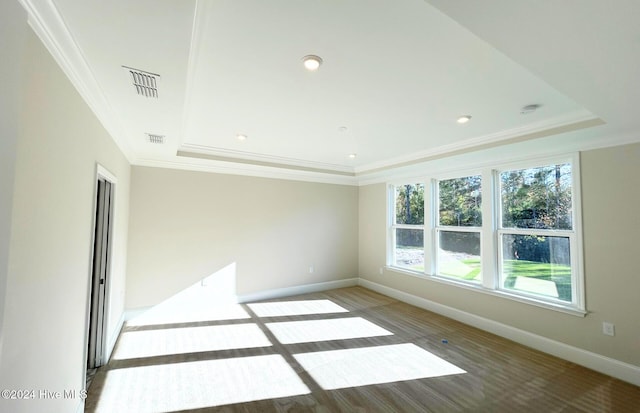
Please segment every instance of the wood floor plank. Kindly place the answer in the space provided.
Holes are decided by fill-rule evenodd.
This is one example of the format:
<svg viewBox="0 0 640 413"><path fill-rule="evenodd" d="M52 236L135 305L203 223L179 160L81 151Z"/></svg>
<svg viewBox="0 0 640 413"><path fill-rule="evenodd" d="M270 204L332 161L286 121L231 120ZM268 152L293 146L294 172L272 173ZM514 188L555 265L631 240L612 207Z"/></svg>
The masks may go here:
<svg viewBox="0 0 640 413"><path fill-rule="evenodd" d="M386 412L542 412L563 413L640 412L640 388L433 313L409 305L360 287L347 288L267 301L284 303L295 300L328 300L349 311L344 313L311 314L259 317L245 304L249 319L175 324L165 325L126 327L125 331L249 323L257 325L273 345L267 347L236 349L144 357L126 360L112 359L108 365L99 369L89 389L85 412L110 412L109 398L120 397L129 401L130 412L159 411L153 400L144 401L145 383L135 383L114 395L108 372L150 367L202 361L231 360L248 357L281 357L309 391L308 393L263 400L251 400L225 405L203 405L196 408L177 410L187 412ZM404 348L402 344L414 345L454 365L467 373L325 390L313 378L313 374L297 361L295 355L339 350L348 355L357 350L392 348ZM347 317L359 317L394 334L393 335L287 344L280 343L268 327L268 323L316 320L337 320ZM189 383L190 377L170 377L177 392L188 392L193 388L203 388L203 383ZM361 360L362 370L354 374L367 374L367 369L375 369L379 360L365 360ZM347 371L345 365L335 364L335 371ZM369 370L377 376L384 376L381 371ZM337 377L347 384L351 377ZM253 377L249 376L245 382L251 385ZM221 391L214 388L206 389L211 392ZM332 325L328 322L315 325Z"/></svg>

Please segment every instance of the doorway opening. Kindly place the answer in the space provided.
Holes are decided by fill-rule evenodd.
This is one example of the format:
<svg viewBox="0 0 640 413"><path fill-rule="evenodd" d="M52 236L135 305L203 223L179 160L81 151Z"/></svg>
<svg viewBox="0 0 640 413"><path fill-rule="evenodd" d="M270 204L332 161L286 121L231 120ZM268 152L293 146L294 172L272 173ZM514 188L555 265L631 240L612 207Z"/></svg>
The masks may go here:
<svg viewBox="0 0 640 413"><path fill-rule="evenodd" d="M108 310L107 300L108 292L111 254L110 253L113 219L113 204L115 181L104 169L98 166L95 211L95 217L92 266L89 285L89 305L86 378L86 388L87 390L98 368L107 363L106 356L106 333Z"/></svg>

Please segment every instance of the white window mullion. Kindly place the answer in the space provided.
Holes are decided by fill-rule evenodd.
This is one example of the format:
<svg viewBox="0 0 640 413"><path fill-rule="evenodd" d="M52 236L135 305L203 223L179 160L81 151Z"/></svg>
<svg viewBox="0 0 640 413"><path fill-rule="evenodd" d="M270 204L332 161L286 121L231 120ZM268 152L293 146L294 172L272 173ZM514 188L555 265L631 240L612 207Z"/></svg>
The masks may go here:
<svg viewBox="0 0 640 413"><path fill-rule="evenodd" d="M395 265L395 230L394 226L395 222L395 186L391 185L388 185L387 190L387 248L386 265L389 266Z"/></svg>
<svg viewBox="0 0 640 413"><path fill-rule="evenodd" d="M505 228L504 231L506 231L510 234L517 235L533 235L555 237L570 237L575 235L575 231L571 230L539 229L533 228Z"/></svg>
<svg viewBox="0 0 640 413"><path fill-rule="evenodd" d="M459 232L470 233L481 233L483 228L479 227L469 227L447 226L437 226L436 229L440 231L447 232L454 232L461 233Z"/></svg>
<svg viewBox="0 0 640 413"><path fill-rule="evenodd" d="M395 260L396 252L396 244L395 227L391 226L389 232L388 240L390 247L389 249L388 247L387 265L392 266L396 264Z"/></svg>
<svg viewBox="0 0 640 413"><path fill-rule="evenodd" d="M571 266L572 276L572 299L575 306L580 309L585 309L583 289L584 287L584 277L579 276L581 255L576 251L578 250L577 243L578 245L577 237L574 235L570 237Z"/></svg>
<svg viewBox="0 0 640 413"><path fill-rule="evenodd" d="M506 233L502 230L497 230L494 238L495 240L496 258L497 256L495 279L495 289L503 289L503 285L504 281L502 278L503 268L503 257L502 236Z"/></svg>
<svg viewBox="0 0 640 413"><path fill-rule="evenodd" d="M499 285L499 269L497 257L497 250L498 246L496 230L498 226L497 219L497 209L499 206L499 198L497 176L493 171L489 169L482 170L482 219L481 242L482 282L483 287L490 289L496 289Z"/></svg>
<svg viewBox="0 0 640 413"><path fill-rule="evenodd" d="M435 248L434 229L437 222L437 215L438 211L437 202L437 185L435 185L433 180L426 180L425 185L424 210L425 221L424 230L424 273L428 275L433 275L435 272Z"/></svg>
<svg viewBox="0 0 640 413"><path fill-rule="evenodd" d="M574 234L571 239L572 275L573 282L572 283L574 298L574 302L577 308L584 310L586 309L585 296L585 286L583 260L582 216L580 176L581 178L580 165L580 154L577 153L572 156L572 198L573 226Z"/></svg>

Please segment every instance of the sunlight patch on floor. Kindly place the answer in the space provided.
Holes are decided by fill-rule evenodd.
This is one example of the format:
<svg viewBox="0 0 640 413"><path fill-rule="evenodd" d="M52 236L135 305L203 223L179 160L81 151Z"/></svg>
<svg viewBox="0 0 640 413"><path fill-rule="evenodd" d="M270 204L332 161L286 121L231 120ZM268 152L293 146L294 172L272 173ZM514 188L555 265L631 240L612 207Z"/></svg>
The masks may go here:
<svg viewBox="0 0 640 413"><path fill-rule="evenodd" d="M323 389L330 390L368 385L428 378L465 373L467 372L435 355L413 344L402 344L352 349L296 354L295 358L301 365Z"/></svg>
<svg viewBox="0 0 640 413"><path fill-rule="evenodd" d="M155 330L129 331L122 333L113 357L115 359L129 359L164 355L251 348L273 346L257 325L248 323L229 325L163 329Z"/></svg>
<svg viewBox="0 0 640 413"><path fill-rule="evenodd" d="M299 321L268 323L266 325L276 337L281 344L288 344L314 342L382 336L392 335L394 334L360 317L351 317L349 318L343 318L319 320Z"/></svg>
<svg viewBox="0 0 640 413"><path fill-rule="evenodd" d="M251 310L259 317L269 317L318 314L337 313L348 312L348 310L329 300L325 299L321 300L287 301L248 304Z"/></svg>
<svg viewBox="0 0 640 413"><path fill-rule="evenodd" d="M307 394L311 392L281 355L268 355L262 356L159 365L111 370L107 374L96 412L167 412L201 408Z"/></svg>
<svg viewBox="0 0 640 413"><path fill-rule="evenodd" d="M209 321L221 321L228 320L249 319L250 317L241 305L233 304L220 305L204 304L199 299L182 304L177 304L174 306L155 307L131 320L127 321L127 326L142 326Z"/></svg>

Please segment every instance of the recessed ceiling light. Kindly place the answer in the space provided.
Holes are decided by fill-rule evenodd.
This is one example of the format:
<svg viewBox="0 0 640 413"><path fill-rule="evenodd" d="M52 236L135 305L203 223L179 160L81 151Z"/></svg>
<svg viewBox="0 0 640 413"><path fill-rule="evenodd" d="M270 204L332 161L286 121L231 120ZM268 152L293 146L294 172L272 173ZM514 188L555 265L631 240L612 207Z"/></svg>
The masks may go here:
<svg viewBox="0 0 640 413"><path fill-rule="evenodd" d="M347 156L351 159L355 159L357 155L354 153L350 154Z"/></svg>
<svg viewBox="0 0 640 413"><path fill-rule="evenodd" d="M243 134L237 134L236 137L237 140L241 141L245 141L247 139L247 135Z"/></svg>
<svg viewBox="0 0 640 413"><path fill-rule="evenodd" d="M531 104L523 107L522 108L520 113L524 115L529 114L534 112L542 106L539 104Z"/></svg>
<svg viewBox="0 0 640 413"><path fill-rule="evenodd" d="M302 58L303 64L305 68L309 71L315 71L319 68L323 61L319 56L313 55L307 55Z"/></svg>
<svg viewBox="0 0 640 413"><path fill-rule="evenodd" d="M345 126L340 126L338 129L339 132L343 133L347 131L349 129Z"/></svg>
<svg viewBox="0 0 640 413"><path fill-rule="evenodd" d="M457 123L462 124L469 122L471 120L472 116L468 115L462 115L464 116L460 116L457 120Z"/></svg>

